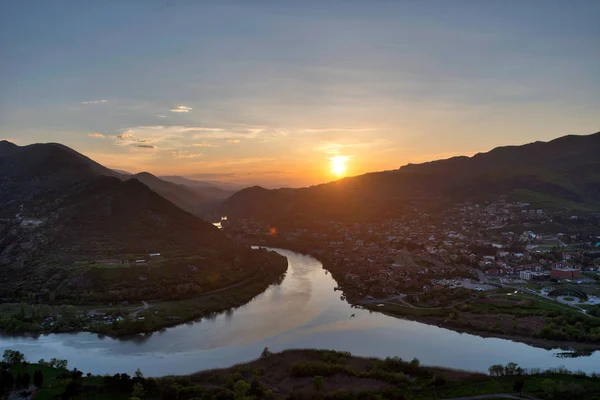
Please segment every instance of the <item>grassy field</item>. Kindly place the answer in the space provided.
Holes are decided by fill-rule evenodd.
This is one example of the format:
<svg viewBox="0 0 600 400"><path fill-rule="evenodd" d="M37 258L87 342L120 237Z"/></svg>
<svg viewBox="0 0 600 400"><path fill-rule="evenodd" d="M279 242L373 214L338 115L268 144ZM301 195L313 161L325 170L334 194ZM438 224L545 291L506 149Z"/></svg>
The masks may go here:
<svg viewBox="0 0 600 400"><path fill-rule="evenodd" d="M391 300L380 303L360 303L363 307L390 315L445 327L458 331L481 335L507 338L546 348L552 348L563 345L578 346L584 349L597 349L596 339L597 319L585 315L579 310L568 305L528 293L506 289L500 289L463 301L455 302L446 306L442 305L437 307L409 305L399 300ZM556 326L564 326L557 331Z"/></svg>

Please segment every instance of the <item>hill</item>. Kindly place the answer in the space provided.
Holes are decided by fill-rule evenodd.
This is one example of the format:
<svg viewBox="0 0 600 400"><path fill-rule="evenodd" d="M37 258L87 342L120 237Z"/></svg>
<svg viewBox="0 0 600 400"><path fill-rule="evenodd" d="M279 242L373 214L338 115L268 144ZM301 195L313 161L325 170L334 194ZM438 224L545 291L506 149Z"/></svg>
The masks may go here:
<svg viewBox="0 0 600 400"><path fill-rule="evenodd" d="M217 201L226 199L238 190L243 189L243 186L221 182L205 181L200 181L177 176L161 176L160 179L182 185L187 187L194 191L198 194L212 201Z"/></svg>
<svg viewBox="0 0 600 400"><path fill-rule="evenodd" d="M569 209L600 210L600 133L584 136L566 136L547 142L537 142L521 146L500 147L471 157L459 157L419 164L410 164L395 170L371 173L308 188L268 190L260 187L247 188L235 194L222 204L220 211L231 216L254 217L278 222L311 219L359 220L395 216L409 210L412 203L428 209L440 209L460 201L473 200L477 201L504 198L526 201L546 207Z"/></svg>
<svg viewBox="0 0 600 400"><path fill-rule="evenodd" d="M147 172L143 172L131 176L131 179L138 180L163 197L171 201L180 208L198 216L204 205L215 200L214 198L203 195L201 191L194 190L186 186L163 180Z"/></svg>
<svg viewBox="0 0 600 400"><path fill-rule="evenodd" d="M269 270L271 263L281 265L280 257L236 245L211 224L181 209L135 178L123 181L121 176L71 149L57 144L38 144L21 147L2 143L0 159L0 210L0 297L24 298L53 301L63 298L72 301L130 299L186 297L241 281L255 275L260 269ZM150 253L161 253L151 258Z"/></svg>

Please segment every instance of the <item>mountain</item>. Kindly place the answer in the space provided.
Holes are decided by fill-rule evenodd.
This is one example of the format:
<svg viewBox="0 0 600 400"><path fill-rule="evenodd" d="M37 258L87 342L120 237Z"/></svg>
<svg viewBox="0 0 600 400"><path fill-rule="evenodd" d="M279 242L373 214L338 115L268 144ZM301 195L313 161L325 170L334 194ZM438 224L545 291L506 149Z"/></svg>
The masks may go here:
<svg viewBox="0 0 600 400"><path fill-rule="evenodd" d="M5 156L19 149L19 148L20 147L15 144L5 140L1 140L3 141L0 141L0 156Z"/></svg>
<svg viewBox="0 0 600 400"><path fill-rule="evenodd" d="M600 133L582 136L569 135L547 142L537 142L519 146L500 147L471 157L459 157L419 164L409 164L397 170L370 173L308 188L268 190L260 187L247 188L235 194L221 205L220 212L230 216L254 217L272 221L329 219L350 220L391 217L406 211L414 204L431 209L439 209L460 201L495 199L501 197L532 202L541 206L590 210L600 210Z"/></svg>
<svg viewBox="0 0 600 400"><path fill-rule="evenodd" d="M52 143L20 147L2 142L0 149L0 297L21 297L28 293L38 296L51 296L49 301L60 298L78 301L85 299L111 301L149 298L180 297L246 279L261 268L267 271L271 262L280 262L279 258L236 245L211 224L183 210L151 189L144 181L151 181L152 185L174 185L145 173L124 181L118 174L67 147ZM160 257L151 260L150 253L161 253ZM137 259L145 261L139 265L135 264Z"/></svg>
<svg viewBox="0 0 600 400"><path fill-rule="evenodd" d="M119 177L119 174L103 166L65 146L56 143L42 144L35 144L21 147L3 140L0 144L0 217L14 217L25 204L32 210L61 195L73 185L78 182L100 176L106 176Z"/></svg>
<svg viewBox="0 0 600 400"><path fill-rule="evenodd" d="M179 176L161 176L160 179L178 184L183 185L193 190L200 195L212 201L224 200L237 191L245 188L243 186L216 181L200 181L186 178Z"/></svg>
<svg viewBox="0 0 600 400"><path fill-rule="evenodd" d="M202 208L202 206L215 200L216 199L204 195L200 192L186 186L163 180L147 172L131 175L131 179L135 179L143 183L151 189L165 198L169 200L182 209L198 216Z"/></svg>

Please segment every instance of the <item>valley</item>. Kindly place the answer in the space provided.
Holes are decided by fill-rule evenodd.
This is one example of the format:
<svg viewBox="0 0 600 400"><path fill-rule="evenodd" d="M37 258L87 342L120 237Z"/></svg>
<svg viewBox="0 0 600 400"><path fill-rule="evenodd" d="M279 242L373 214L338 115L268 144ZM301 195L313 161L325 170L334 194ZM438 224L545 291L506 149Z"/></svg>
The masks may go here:
<svg viewBox="0 0 600 400"><path fill-rule="evenodd" d="M262 344L273 344L281 350L316 345L345 351L359 349L360 354L385 356L371 346L363 325L396 335L400 334L423 354L428 346L415 334L436 336L441 344L458 331L470 341L501 340L507 351L527 343L525 354L553 349L544 362L548 365L565 362L594 373L589 361L597 358L598 313L597 256L594 238L598 235L599 216L583 207L571 209L548 207L507 197L455 199L453 204L409 201L385 208L387 217L365 214L370 208L355 204L362 212L346 214L348 204L330 205L311 203L316 209L307 214L293 205L286 210L303 213L303 217L279 214L276 208L265 219L247 210L269 208L264 189L244 190L206 212L216 216L223 207L233 212L216 227L196 216L197 211L183 204L182 195L190 191L149 174L119 175L60 145L11 146L4 143L0 147L0 169L7 176L0 188L11 195L3 197L0 250L0 297L0 328L13 336L3 341L5 349L17 340L34 347L37 340L66 344L62 335L70 333L82 338L89 349L115 337L151 349L155 342L177 334L187 337L179 346L195 349L198 337L207 341L199 354L216 348L218 361L199 365L197 355L180 365L183 373L244 361ZM481 362L502 361L503 356L487 349L476 363L457 366L481 371ZM127 359L110 355L103 363L110 373ZM308 189L284 189L281 200L290 199ZM449 352L442 364L455 368L458 359ZM233 208L235 198L249 195L242 210ZM72 353L76 365L86 365L85 355ZM237 320L241 325L227 334L223 327ZM328 336L325 332L337 325L341 336ZM398 342L378 335L377 343L386 342L391 346ZM228 347L241 345L242 352L233 356ZM270 246L280 250L251 249L249 245ZM318 258L322 264L309 257L281 249L291 249ZM349 186L342 186L339 195L348 194ZM578 279L566 279L567 271ZM438 347L435 359L444 351Z"/></svg>

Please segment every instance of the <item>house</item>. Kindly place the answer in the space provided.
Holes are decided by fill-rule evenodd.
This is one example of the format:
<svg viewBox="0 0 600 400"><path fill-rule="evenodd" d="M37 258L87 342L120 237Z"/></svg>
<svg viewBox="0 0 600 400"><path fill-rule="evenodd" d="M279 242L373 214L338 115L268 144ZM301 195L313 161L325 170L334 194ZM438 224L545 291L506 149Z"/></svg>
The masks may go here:
<svg viewBox="0 0 600 400"><path fill-rule="evenodd" d="M550 277L556 279L569 279L578 278L581 276L580 269L562 267L556 267L551 270Z"/></svg>

